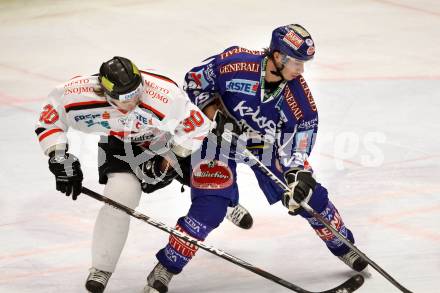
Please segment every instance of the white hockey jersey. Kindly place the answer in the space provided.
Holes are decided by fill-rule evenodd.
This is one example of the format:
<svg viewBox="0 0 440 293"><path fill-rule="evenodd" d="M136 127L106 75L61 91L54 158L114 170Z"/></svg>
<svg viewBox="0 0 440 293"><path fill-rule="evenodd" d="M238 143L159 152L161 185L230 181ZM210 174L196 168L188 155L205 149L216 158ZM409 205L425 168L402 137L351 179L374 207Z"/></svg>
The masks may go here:
<svg viewBox="0 0 440 293"><path fill-rule="evenodd" d="M132 142L146 149L151 149L151 144L160 140L166 140L167 146L179 156L186 156L200 147L201 143L211 128L211 121L193 104L182 90L171 80L163 76L148 72L141 71L144 82L144 91L139 105L132 112L124 113L108 103L100 88L99 80L97 75L77 77L64 84L59 85L49 94L49 98L41 113L35 131L45 155L54 149L56 145L68 145L66 133L70 127L86 133L94 133L117 137L123 141Z"/></svg>

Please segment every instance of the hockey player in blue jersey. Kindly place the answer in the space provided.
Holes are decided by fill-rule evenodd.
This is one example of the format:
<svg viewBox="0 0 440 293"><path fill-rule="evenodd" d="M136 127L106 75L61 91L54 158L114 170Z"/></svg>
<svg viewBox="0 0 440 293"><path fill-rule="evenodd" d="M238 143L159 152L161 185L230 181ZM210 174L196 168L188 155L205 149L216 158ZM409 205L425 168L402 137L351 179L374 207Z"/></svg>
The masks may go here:
<svg viewBox="0 0 440 293"><path fill-rule="evenodd" d="M339 232L354 243L354 238L352 233L345 225L338 211L329 199L327 190L314 179L313 171L307 161L313 147L318 128L318 111L311 92L302 74L304 70L304 63L312 59L315 52L314 42L308 31L298 24L277 27L273 32L270 46L262 52L250 50L235 46L207 59L200 65L190 70L185 77L185 89L191 99L216 125L212 133L218 136L218 140L206 140L202 148L192 158L191 190L192 204L186 216L180 218L177 223L177 229L199 240L204 240L212 230L219 226L225 216L227 207L237 205L239 196L236 177L236 165L241 159L239 155L239 147L227 147L225 141L220 139L227 126L238 137L237 144L243 143L251 151L276 175L287 183L291 191L285 193L256 166L251 166L260 187L270 204L282 201L291 215L299 215L306 219L331 252L356 271L362 271L368 264L352 251L319 222L299 206L300 201L307 202L311 207L330 221ZM180 273L197 251L197 247L171 235L168 244L156 254L158 263L148 277L145 292L163 293L167 292L169 283L173 275Z"/></svg>

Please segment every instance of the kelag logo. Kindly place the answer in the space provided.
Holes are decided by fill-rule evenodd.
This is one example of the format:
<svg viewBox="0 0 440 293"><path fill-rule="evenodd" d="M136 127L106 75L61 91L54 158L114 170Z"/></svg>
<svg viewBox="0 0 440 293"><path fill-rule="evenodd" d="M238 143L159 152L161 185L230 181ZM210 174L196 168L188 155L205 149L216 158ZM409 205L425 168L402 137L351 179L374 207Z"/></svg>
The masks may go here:
<svg viewBox="0 0 440 293"><path fill-rule="evenodd" d="M248 95L255 95L257 91L259 85L258 81L247 80L243 79L232 79L231 81L227 81L226 84L226 91L233 92L242 93Z"/></svg>

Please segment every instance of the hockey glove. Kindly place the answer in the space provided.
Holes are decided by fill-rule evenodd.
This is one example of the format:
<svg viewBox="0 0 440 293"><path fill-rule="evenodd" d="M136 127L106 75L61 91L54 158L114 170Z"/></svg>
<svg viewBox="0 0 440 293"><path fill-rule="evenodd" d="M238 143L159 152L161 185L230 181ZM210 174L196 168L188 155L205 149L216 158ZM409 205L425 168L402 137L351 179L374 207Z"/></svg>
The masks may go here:
<svg viewBox="0 0 440 293"><path fill-rule="evenodd" d="M151 193L168 185L172 182L173 179L175 179L183 185L190 186L191 164L191 156L190 156L183 158L179 158L178 161L180 168L182 172L182 176L180 175L173 169L174 173L176 173L174 178L171 174L170 174L169 178L168 175L163 178L167 180L165 180L156 184L151 184L146 182L142 182L141 187L142 185L142 190L146 193Z"/></svg>
<svg viewBox="0 0 440 293"><path fill-rule="evenodd" d="M56 189L61 192L66 194L66 196L72 195L72 199L76 200L78 195L81 193L82 186L83 174L81 168L80 163L77 157L72 154L63 152L63 154L52 152L48 155L50 157L48 162L49 166L49 170L55 175L56 183Z"/></svg>
<svg viewBox="0 0 440 293"><path fill-rule="evenodd" d="M150 160L144 163L140 166L142 172L145 178L141 184L141 187L144 193L151 193L168 185L178 176L177 172L173 168L169 166L168 169L162 172L160 167L164 158L160 156L155 156Z"/></svg>
<svg viewBox="0 0 440 293"><path fill-rule="evenodd" d="M213 120L216 124L215 128L211 130L213 134L217 136L217 143L221 145L222 136L225 136L225 140L231 143L239 136L242 132L241 128L236 121L219 110L217 110L214 115Z"/></svg>
<svg viewBox="0 0 440 293"><path fill-rule="evenodd" d="M283 195L283 205L289 209L289 214L294 215L298 214L303 210L299 203L303 202L308 203L312 195L316 185L316 182L311 173L312 172L299 169L295 169L287 172L285 176L288 185L290 190L285 192Z"/></svg>

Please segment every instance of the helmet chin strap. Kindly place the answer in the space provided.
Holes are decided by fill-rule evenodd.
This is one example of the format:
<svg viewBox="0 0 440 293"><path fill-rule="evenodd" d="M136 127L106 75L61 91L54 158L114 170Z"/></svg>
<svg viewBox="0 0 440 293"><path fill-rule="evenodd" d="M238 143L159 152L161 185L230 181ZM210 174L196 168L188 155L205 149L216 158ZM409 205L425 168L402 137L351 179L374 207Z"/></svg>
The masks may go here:
<svg viewBox="0 0 440 293"><path fill-rule="evenodd" d="M285 66L283 62L280 67L279 65L278 67L278 65L273 57L273 55L271 58L276 69L277 70L271 70L270 72L276 76L281 77L283 81L284 79L284 78L282 74L282 70L283 70Z"/></svg>

